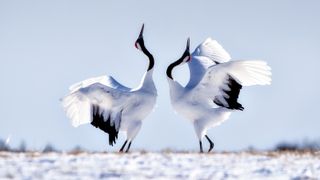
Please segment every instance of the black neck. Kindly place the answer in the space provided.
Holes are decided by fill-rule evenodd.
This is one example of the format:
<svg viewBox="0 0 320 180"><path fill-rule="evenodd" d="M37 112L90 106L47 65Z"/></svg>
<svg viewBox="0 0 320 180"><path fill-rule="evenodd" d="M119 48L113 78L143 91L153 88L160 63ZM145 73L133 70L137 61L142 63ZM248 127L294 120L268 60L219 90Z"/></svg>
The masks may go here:
<svg viewBox="0 0 320 180"><path fill-rule="evenodd" d="M167 76L168 77L172 79L173 81L172 72L175 67L176 66L177 66L182 63L183 59L182 58L169 65L166 72Z"/></svg>
<svg viewBox="0 0 320 180"><path fill-rule="evenodd" d="M183 63L184 59L187 58L188 58L187 63L190 59L190 55L189 48L190 44L190 40L188 37L186 49L181 58L176 61L168 66L166 73L168 77L172 79L173 81L172 73L173 69L180 64Z"/></svg>
<svg viewBox="0 0 320 180"><path fill-rule="evenodd" d="M149 61L149 65L147 71L151 70L154 66L154 60L153 56L145 47L143 42L139 43L139 44L143 53L148 57Z"/></svg>

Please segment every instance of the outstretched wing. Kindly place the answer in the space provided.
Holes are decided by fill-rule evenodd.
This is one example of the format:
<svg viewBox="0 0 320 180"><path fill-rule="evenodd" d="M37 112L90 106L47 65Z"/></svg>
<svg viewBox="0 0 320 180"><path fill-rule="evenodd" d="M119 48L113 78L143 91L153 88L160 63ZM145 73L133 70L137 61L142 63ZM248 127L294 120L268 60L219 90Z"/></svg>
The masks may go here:
<svg viewBox="0 0 320 180"><path fill-rule="evenodd" d="M213 100L216 105L232 109L244 110L241 104L237 102L238 97L242 86L261 85L266 85L271 84L271 68L263 61L256 60L252 61L242 60L244 61L236 61L228 62L216 65L209 67L199 84L191 91L195 94L193 95L198 97L198 100L203 101Z"/></svg>
<svg viewBox="0 0 320 180"><path fill-rule="evenodd" d="M70 87L70 92L67 96L62 99L62 104L65 111L73 126L76 127L82 124L90 123L94 126L109 134L109 144L113 145L118 136L121 120L122 115L122 111L126 108L126 105L130 102L132 95L129 90L129 89L121 87L116 88L117 86L110 87L105 84L110 84L105 77L98 77L86 80L76 84Z"/></svg>
<svg viewBox="0 0 320 180"><path fill-rule="evenodd" d="M187 87L191 88L197 85L202 78L206 71L209 67L216 64L228 62L231 58L228 52L215 40L209 37L195 49L192 55L191 61L188 62L190 73L190 80L187 86Z"/></svg>
<svg viewBox="0 0 320 180"><path fill-rule="evenodd" d="M125 91L130 91L131 89L121 84L117 81L111 76L100 76L96 77L90 78L80 82L74 84L69 87L70 93L71 93L80 89L81 88L87 87L95 83L99 83L115 89L119 89Z"/></svg>

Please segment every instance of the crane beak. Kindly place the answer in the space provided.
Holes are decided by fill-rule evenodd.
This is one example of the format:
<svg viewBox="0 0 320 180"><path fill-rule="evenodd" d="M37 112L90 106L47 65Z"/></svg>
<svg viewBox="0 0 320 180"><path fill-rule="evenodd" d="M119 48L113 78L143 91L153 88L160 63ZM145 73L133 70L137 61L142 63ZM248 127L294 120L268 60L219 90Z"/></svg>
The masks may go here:
<svg viewBox="0 0 320 180"><path fill-rule="evenodd" d="M190 49L190 38L188 38L186 48L181 58L179 59L182 60L180 64L183 64L189 62L191 60Z"/></svg>
<svg viewBox="0 0 320 180"><path fill-rule="evenodd" d="M143 38L144 24L143 24L138 38L138 39L142 38L141 39Z"/></svg>
<svg viewBox="0 0 320 180"><path fill-rule="evenodd" d="M187 40L186 52L190 52L190 36Z"/></svg>
<svg viewBox="0 0 320 180"><path fill-rule="evenodd" d="M185 52L186 56L188 59L185 61L188 62L191 60L190 49L190 36L187 40L187 43Z"/></svg>

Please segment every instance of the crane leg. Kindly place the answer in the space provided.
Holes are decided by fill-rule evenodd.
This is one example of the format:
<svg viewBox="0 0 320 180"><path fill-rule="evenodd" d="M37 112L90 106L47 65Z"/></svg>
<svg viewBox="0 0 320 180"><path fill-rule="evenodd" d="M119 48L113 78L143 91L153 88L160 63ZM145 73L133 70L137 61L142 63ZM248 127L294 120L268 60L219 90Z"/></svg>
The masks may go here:
<svg viewBox="0 0 320 180"><path fill-rule="evenodd" d="M205 136L206 138L210 144L210 147L208 151L209 152L213 149L214 145L214 144L211 140L206 134Z"/></svg>
<svg viewBox="0 0 320 180"><path fill-rule="evenodd" d="M126 151L126 154L128 152L131 146L132 141L130 141Z"/></svg>
<svg viewBox="0 0 320 180"><path fill-rule="evenodd" d="M127 143L127 140L126 140L119 151L119 152L123 152L123 150Z"/></svg>
<svg viewBox="0 0 320 180"><path fill-rule="evenodd" d="M200 153L203 153L202 141L200 139L199 143L200 147Z"/></svg>

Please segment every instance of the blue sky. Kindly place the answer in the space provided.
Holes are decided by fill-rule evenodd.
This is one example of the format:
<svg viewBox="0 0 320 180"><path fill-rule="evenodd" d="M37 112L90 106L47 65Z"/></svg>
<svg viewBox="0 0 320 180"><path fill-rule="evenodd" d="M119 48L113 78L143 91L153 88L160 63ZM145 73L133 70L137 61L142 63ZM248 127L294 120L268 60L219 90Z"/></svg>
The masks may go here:
<svg viewBox="0 0 320 180"><path fill-rule="evenodd" d="M134 48L134 43L138 35L142 23L145 23L145 44L156 59L154 78L159 95L155 111L147 117L140 132L133 143L132 149L159 150L169 148L180 150L198 150L198 143L192 125L185 119L173 112L170 103L165 71L167 66L181 56L184 50L187 37L191 38L192 49L209 36L219 41L234 59L263 59L272 67L273 81L272 86L259 86L243 88L239 101L246 109L242 112L236 112L231 115L230 119L220 126L210 130L209 135L214 141L218 150L239 150L251 146L263 149L270 148L280 141L301 141L305 139L320 139L318 110L320 98L319 72L320 58L320 20L319 1L230 1L196 1L192 2L180 1L83 1L79 0L35 1L10 1L0 0L0 80L1 84L0 97L0 138L11 136L11 146L17 146L21 140L25 140L29 148L40 149L47 143L53 143L57 148L68 150L79 144L88 150L109 151L118 150L124 140L122 134L115 147L107 147L107 135L89 125L73 128L61 108L59 99L67 94L69 85L87 78L105 74L110 75L129 87L136 87L147 67L147 58ZM188 81L189 73L186 65L174 71L174 77L184 84Z"/></svg>

